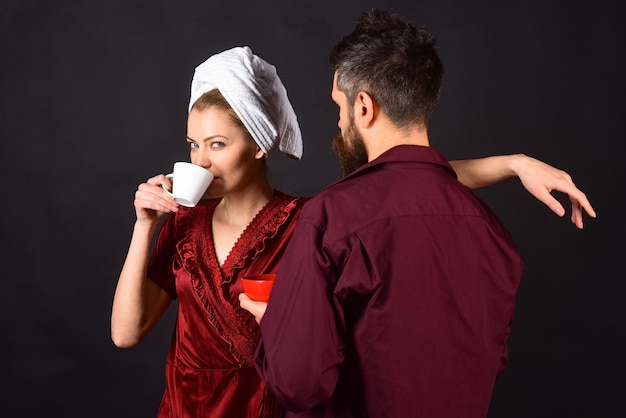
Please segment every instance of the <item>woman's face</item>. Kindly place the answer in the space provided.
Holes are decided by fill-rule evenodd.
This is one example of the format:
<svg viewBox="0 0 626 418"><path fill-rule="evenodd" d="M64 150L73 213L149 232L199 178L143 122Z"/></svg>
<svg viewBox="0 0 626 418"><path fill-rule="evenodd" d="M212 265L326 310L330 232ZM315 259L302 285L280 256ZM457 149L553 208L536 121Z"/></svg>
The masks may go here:
<svg viewBox="0 0 626 418"><path fill-rule="evenodd" d="M264 154L246 131L234 122L225 110L214 108L208 108L203 110L192 109L188 117L187 141L190 145L190 154L191 162L207 169L214 175L214 179L206 192L211 198L241 191L250 186L262 176Z"/></svg>

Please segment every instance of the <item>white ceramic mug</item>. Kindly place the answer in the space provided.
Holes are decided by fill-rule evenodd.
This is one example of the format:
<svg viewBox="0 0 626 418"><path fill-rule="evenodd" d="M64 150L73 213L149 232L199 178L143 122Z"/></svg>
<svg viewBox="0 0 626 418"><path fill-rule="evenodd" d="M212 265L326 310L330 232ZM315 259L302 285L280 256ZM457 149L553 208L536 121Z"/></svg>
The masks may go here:
<svg viewBox="0 0 626 418"><path fill-rule="evenodd" d="M167 175L168 178L173 178L173 184L171 192L164 187L162 188L173 197L178 204L188 207L194 207L200 200L213 180L213 174L204 168L195 164L184 162L176 162L173 168L173 172Z"/></svg>

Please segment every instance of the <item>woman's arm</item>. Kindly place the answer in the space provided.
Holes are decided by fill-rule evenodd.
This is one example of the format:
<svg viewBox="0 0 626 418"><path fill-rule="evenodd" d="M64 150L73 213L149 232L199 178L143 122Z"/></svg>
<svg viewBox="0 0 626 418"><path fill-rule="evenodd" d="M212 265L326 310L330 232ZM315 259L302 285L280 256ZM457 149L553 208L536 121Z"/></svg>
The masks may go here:
<svg viewBox="0 0 626 418"><path fill-rule="evenodd" d="M572 204L572 211L571 220L578 228L583 229L583 209L590 216L595 218L596 214L584 193L575 186L569 174L534 158L521 154L488 157L479 159L449 161L456 172L459 181L468 187L474 189L491 185L513 177L518 177L526 189L539 200L545 204L555 213L562 217L565 213L563 206L551 195L551 191L558 191L567 194Z"/></svg>
<svg viewBox="0 0 626 418"><path fill-rule="evenodd" d="M135 195L135 208L137 216L127 256L120 274L114 297L111 318L111 338L116 346L124 348L131 347L139 343L147 334L162 315L172 300L168 293L146 277L150 251L151 241L156 231L160 218L169 212L177 210L177 205L170 196L163 191L160 184L168 184L170 180L161 175L155 177L140 185Z"/></svg>

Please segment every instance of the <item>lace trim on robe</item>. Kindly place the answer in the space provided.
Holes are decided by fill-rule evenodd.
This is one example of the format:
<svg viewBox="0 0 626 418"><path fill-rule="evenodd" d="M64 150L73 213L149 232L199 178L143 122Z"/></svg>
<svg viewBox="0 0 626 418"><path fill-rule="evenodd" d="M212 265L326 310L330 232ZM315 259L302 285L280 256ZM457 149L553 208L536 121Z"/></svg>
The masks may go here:
<svg viewBox="0 0 626 418"><path fill-rule="evenodd" d="M232 279L236 270L245 267L250 261L254 259L265 250L267 240L274 238L278 232L280 228L290 216L292 211L297 205L301 198L293 198L275 190L273 199L269 201L263 209L256 214L239 238L238 238L226 259L222 269L224 276L224 283L229 283ZM241 242L244 237L245 241Z"/></svg>
<svg viewBox="0 0 626 418"><path fill-rule="evenodd" d="M178 212L176 218L176 228L179 235L178 250L184 268L190 273L192 284L207 314L208 321L217 331L224 341L228 343L230 350L240 367L254 365L254 356L259 337L258 328L252 329L236 310L231 300L225 297L222 285L231 281L236 269L244 267L248 259L253 259L265 249L266 241L276 236L281 226L286 222L294 208L298 205L300 198L292 198L276 190L274 196L251 221L235 244L222 269L226 272L224 281L211 240L212 214L219 199L191 210L183 209ZM203 207L203 213L196 212ZM240 241L245 235L245 241Z"/></svg>

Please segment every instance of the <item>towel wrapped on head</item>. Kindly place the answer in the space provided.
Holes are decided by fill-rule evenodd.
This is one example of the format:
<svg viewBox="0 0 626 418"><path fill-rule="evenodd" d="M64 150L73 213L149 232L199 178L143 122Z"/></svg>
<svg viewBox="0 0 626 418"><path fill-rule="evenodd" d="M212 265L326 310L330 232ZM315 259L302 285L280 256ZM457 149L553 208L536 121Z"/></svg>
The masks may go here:
<svg viewBox="0 0 626 418"><path fill-rule="evenodd" d="M278 141L280 150L293 158L300 159L302 155L302 138L296 115L288 98L286 90L277 74L275 67L252 53L248 46L231 48L212 56L196 68L191 85L191 95L189 105L189 111L202 94L217 88L240 119L262 151L267 154Z"/></svg>

